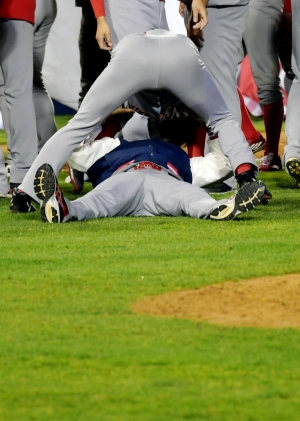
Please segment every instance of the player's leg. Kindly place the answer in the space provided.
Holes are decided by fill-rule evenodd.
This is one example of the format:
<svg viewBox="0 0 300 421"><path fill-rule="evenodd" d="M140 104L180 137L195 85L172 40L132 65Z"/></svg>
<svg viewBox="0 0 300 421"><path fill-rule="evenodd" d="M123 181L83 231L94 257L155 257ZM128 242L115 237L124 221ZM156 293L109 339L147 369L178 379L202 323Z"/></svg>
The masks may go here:
<svg viewBox="0 0 300 421"><path fill-rule="evenodd" d="M143 204L139 212L136 212L136 216L154 216L158 215L177 216L188 216L205 219L208 218L212 210L216 205L217 202L202 189L194 185L181 181L174 177L169 175L167 171L142 170L146 173L145 186L145 194Z"/></svg>
<svg viewBox="0 0 300 421"><path fill-rule="evenodd" d="M6 132L7 139L7 143L8 149L10 143L9 122L7 105L4 94L4 82L2 73L0 65L0 107L4 128ZM4 156L2 150L0 150L0 198L1 194L8 198L10 188L9 187L7 173L5 165L5 161Z"/></svg>
<svg viewBox="0 0 300 421"><path fill-rule="evenodd" d="M158 43L157 39L146 42L144 34L135 34L124 38L113 51L111 62L95 82L85 97L79 110L72 120L63 128L56 133L45 145L30 169L20 188L37 201L33 186L33 182L37 169L46 162L50 164L57 175L76 147L113 111L135 93L146 88L157 88L157 75L159 66ZM144 53L147 48L147 54Z"/></svg>
<svg viewBox="0 0 300 421"><path fill-rule="evenodd" d="M10 197L9 191L9 187L8 183L6 170L5 165L4 154L3 156L2 148L0 151L0 198L3 197Z"/></svg>
<svg viewBox="0 0 300 421"><path fill-rule="evenodd" d="M33 98L35 110L37 130L38 140L38 146L39 152L46 142L57 130L56 124L54 118L54 109L52 101L44 85L42 74L42 70L45 54L46 44L49 33L56 16L57 9L55 0L37 0L36 6L35 17L34 45L33 52L34 66L33 89Z"/></svg>
<svg viewBox="0 0 300 421"><path fill-rule="evenodd" d="M281 161L278 154L279 143L283 118L283 98L280 85L277 37L277 33L282 14L283 0L251 0L249 6L249 12L243 37L249 55L252 72L258 89L258 96L263 107L267 142L264 155L260 164L259 169L263 171L277 170L281 169Z"/></svg>
<svg viewBox="0 0 300 421"><path fill-rule="evenodd" d="M168 57L161 71L160 78L160 87L169 90L185 104L190 109L200 116L212 133L218 136L220 147L224 155L229 158L233 171L243 163L248 163L256 169L256 161L235 117L230 114L224 100L216 86L210 74L202 63L197 49L189 39L183 36L178 35L177 37L163 37L161 43L161 57ZM168 55L168 52L174 50L176 45L176 55ZM176 77L169 77L174 74L174 69L176 69Z"/></svg>
<svg viewBox="0 0 300 421"><path fill-rule="evenodd" d="M11 135L11 141L10 148L12 160L11 175L10 182L12 187L20 184L37 155L37 139L34 107L32 97L33 61L33 26L28 22L16 20L0 21L0 63L2 70L5 86L5 95L7 106L9 113L9 131Z"/></svg>
<svg viewBox="0 0 300 421"><path fill-rule="evenodd" d="M74 201L70 201L63 196L57 181L55 173L50 165L44 164L38 169L35 179L35 191L38 198L42 201L41 210L41 217L44 222L57 223L66 222L71 219L82 220L118 216L126 216L133 215L141 209L143 203L144 191L145 172L130 172L118 173L101 183L94 189L84 196Z"/></svg>
<svg viewBox="0 0 300 421"><path fill-rule="evenodd" d="M286 124L285 128L287 140L287 144L285 148L284 159L286 170L291 176L296 184L296 186L300 188L300 123L299 114L300 92L300 3L296 0L292 0L293 48L292 68L295 74L295 78L290 91L288 100Z"/></svg>
<svg viewBox="0 0 300 421"><path fill-rule="evenodd" d="M265 191L265 185L261 182L253 182L241 188L238 193L229 199L217 201L202 189L194 185L179 180L171 176L166 171L158 172L148 169L144 187L145 194L142 207L139 212L135 212L136 216L166 215L171 216L187 216L204 219L210 218L216 220L231 220L239 214L253 209L260 203Z"/></svg>
<svg viewBox="0 0 300 421"><path fill-rule="evenodd" d="M82 5L82 14L79 39L80 66L81 68L81 90L79 94L79 106L80 106L86 94L92 85L108 64L110 60L110 56L109 51L101 50L95 38L97 27L97 23L90 1L84 1Z"/></svg>
<svg viewBox="0 0 300 421"><path fill-rule="evenodd" d="M214 7L208 7L209 17L209 23L202 32L205 40L200 51L200 55L208 69L221 94L222 95L229 110L233 114L240 124L241 118L239 98L236 89L236 77L243 32L248 10L248 5L245 6L227 7L216 8Z"/></svg>

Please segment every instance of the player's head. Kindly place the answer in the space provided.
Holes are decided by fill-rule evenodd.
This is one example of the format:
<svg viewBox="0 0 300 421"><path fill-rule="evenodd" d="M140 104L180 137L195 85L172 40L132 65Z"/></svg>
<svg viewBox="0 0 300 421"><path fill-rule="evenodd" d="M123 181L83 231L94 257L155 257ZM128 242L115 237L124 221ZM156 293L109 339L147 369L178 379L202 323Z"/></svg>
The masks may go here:
<svg viewBox="0 0 300 421"><path fill-rule="evenodd" d="M167 141L171 143L175 144L179 146L189 145L193 144L196 130L199 126L199 122L193 118L189 116L179 119L163 120L161 123L161 137Z"/></svg>

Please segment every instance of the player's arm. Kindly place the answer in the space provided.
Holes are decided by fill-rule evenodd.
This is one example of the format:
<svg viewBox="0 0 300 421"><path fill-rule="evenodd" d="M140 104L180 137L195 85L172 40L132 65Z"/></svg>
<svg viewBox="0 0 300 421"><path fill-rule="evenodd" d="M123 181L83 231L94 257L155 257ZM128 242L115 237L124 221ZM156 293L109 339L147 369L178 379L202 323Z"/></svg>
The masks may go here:
<svg viewBox="0 0 300 421"><path fill-rule="evenodd" d="M94 11L95 16L97 20L97 24L96 39L100 48L104 50L111 50L113 46L112 45L110 33L110 29L105 16L105 11L104 0L90 0Z"/></svg>
<svg viewBox="0 0 300 421"><path fill-rule="evenodd" d="M191 5L193 18L194 25L193 27L194 29L198 29L200 31L204 29L208 22L208 14L206 8L208 1L209 0L193 0Z"/></svg>

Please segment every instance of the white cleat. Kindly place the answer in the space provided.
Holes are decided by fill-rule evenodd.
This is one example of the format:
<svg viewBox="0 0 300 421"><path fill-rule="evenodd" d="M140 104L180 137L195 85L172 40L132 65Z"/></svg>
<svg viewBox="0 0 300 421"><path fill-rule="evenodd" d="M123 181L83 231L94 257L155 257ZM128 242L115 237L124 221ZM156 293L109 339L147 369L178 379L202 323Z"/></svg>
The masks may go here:
<svg viewBox="0 0 300 421"><path fill-rule="evenodd" d="M245 185L233 196L229 198L211 212L210 219L214 220L218 220L229 221L233 219L241 213L250 211L260 204L265 194L266 187L264 183L260 181L254 181Z"/></svg>

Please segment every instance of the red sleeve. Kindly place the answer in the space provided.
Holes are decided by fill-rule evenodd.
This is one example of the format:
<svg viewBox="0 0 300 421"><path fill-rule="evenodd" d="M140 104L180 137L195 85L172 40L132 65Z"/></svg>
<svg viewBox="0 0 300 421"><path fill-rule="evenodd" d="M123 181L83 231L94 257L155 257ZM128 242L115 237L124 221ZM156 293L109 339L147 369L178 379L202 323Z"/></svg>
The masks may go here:
<svg viewBox="0 0 300 421"><path fill-rule="evenodd" d="M291 4L291 0L285 0L284 5L283 13L292 13Z"/></svg>
<svg viewBox="0 0 300 421"><path fill-rule="evenodd" d="M105 11L104 0L90 0L94 11L95 17L97 18L101 16L105 16Z"/></svg>

